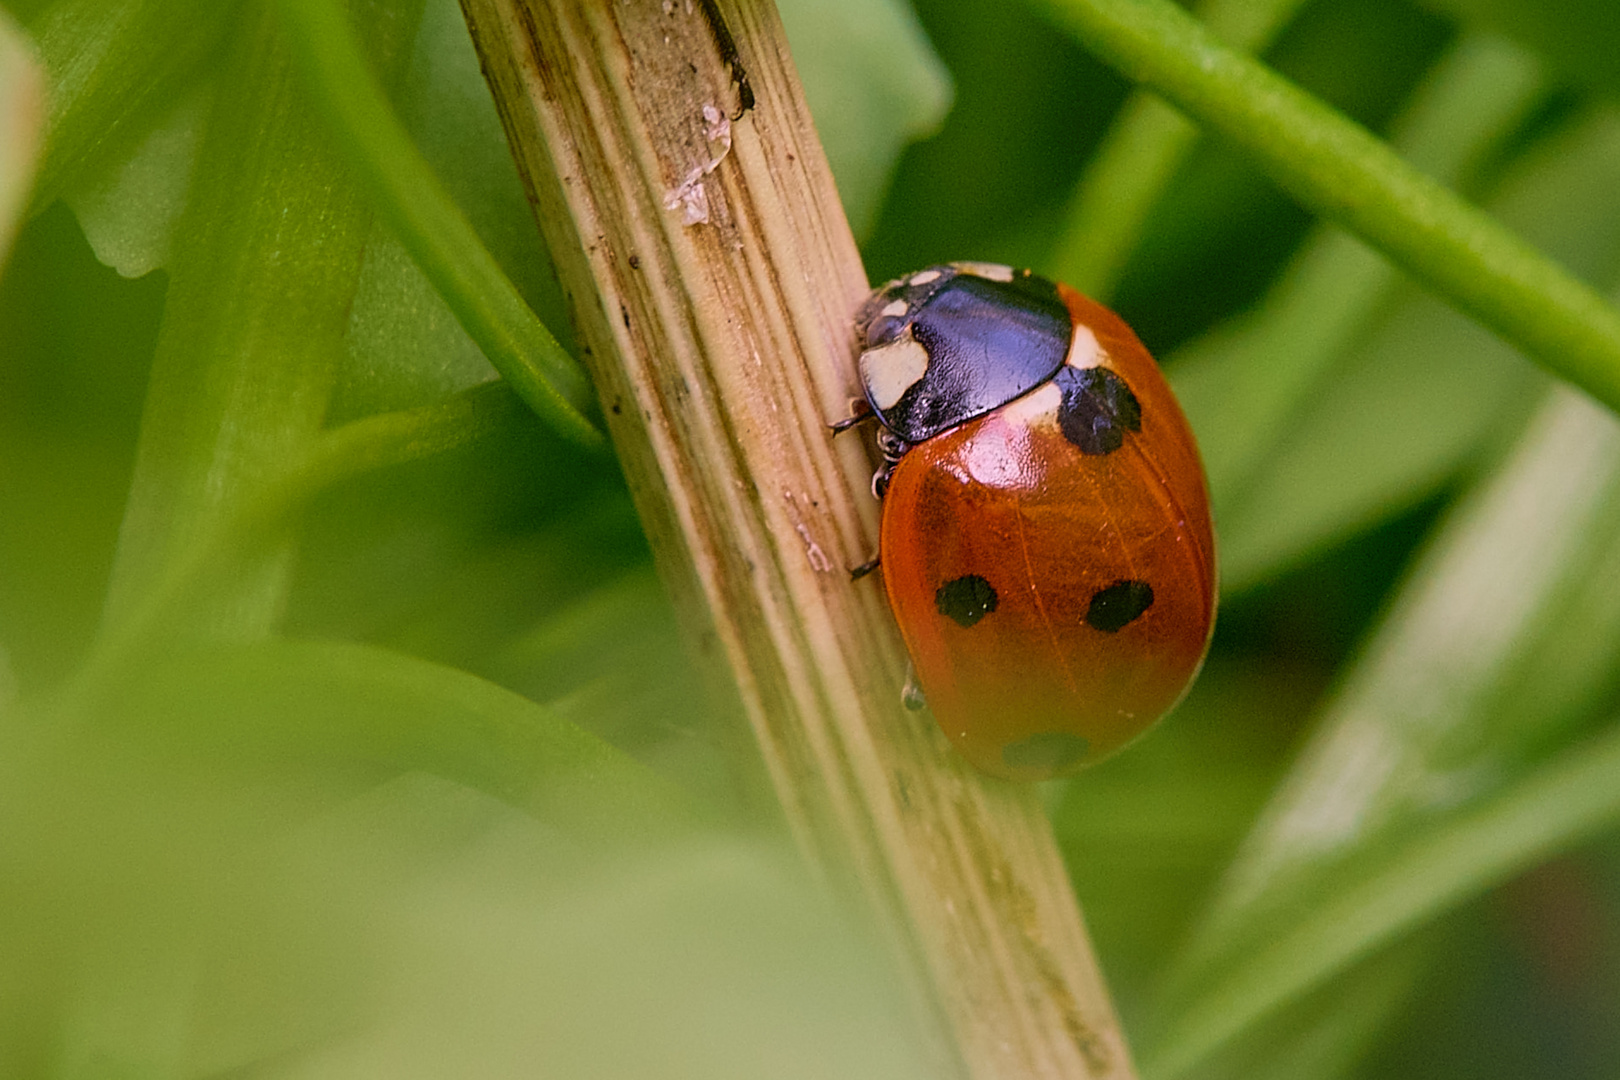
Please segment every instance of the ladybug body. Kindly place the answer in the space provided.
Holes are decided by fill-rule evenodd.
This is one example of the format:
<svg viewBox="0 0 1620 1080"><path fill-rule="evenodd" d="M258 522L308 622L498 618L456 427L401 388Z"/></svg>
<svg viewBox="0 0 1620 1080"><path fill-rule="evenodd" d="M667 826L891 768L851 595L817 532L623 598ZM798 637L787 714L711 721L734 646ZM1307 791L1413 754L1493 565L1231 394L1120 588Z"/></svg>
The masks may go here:
<svg viewBox="0 0 1620 1080"><path fill-rule="evenodd" d="M868 404L882 426L886 463L873 484L884 499L879 556L886 589L929 706L946 734L975 765L998 776L1024 780L1057 777L1100 759L1150 726L1182 697L1202 662L1213 625L1215 602L1214 544L1203 473L1191 432L1156 364L1127 325L1111 312L1068 288L1008 267L962 263L922 271L879 289L860 314L861 377Z"/></svg>

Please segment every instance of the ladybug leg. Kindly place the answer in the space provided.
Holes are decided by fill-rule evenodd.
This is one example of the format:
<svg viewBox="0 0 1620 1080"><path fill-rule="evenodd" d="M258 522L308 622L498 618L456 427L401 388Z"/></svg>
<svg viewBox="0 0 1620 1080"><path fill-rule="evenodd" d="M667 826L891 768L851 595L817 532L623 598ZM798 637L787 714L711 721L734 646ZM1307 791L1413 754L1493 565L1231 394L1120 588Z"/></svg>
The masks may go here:
<svg viewBox="0 0 1620 1080"><path fill-rule="evenodd" d="M916 712L926 708L926 700L917 678L914 665L908 659L906 679L902 689L901 698L903 706L909 711Z"/></svg>
<svg viewBox="0 0 1620 1080"><path fill-rule="evenodd" d="M849 403L850 415L829 425L831 432L834 436L876 417L864 398L852 398Z"/></svg>
<svg viewBox="0 0 1620 1080"><path fill-rule="evenodd" d="M880 557L875 557L850 570L851 581L857 581L869 575L880 567Z"/></svg>

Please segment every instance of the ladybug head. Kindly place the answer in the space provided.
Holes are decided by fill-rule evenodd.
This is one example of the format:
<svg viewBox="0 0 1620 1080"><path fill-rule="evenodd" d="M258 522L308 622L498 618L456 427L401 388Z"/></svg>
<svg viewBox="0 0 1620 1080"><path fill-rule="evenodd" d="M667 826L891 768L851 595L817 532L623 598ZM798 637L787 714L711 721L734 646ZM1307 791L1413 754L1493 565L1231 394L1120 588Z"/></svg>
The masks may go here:
<svg viewBox="0 0 1620 1080"><path fill-rule="evenodd" d="M1071 315L1053 283L1028 272L991 264L959 263L933 267L886 284L865 303L856 322L861 342L860 375L866 400L879 421L909 444L915 444L1007 403L1050 379L1066 361L1072 334Z"/></svg>

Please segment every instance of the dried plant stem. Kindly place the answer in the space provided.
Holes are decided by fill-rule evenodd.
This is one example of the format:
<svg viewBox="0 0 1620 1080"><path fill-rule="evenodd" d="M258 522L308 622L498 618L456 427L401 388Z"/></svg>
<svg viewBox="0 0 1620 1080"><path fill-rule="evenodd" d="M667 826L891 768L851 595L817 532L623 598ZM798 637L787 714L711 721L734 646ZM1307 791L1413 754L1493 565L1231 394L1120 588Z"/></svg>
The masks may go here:
<svg viewBox="0 0 1620 1080"><path fill-rule="evenodd" d="M464 9L573 308L585 356L663 572L704 647L734 682L789 825L833 886L862 899L894 942L940 1048L939 1076L1131 1078L1133 1070L1035 789L986 780L959 761L931 722L900 707L905 657L876 580L851 583L847 570L873 553L877 507L868 491L870 465L858 436L832 441L826 423L844 415L854 388L850 318L868 287L769 0L463 0Z"/></svg>

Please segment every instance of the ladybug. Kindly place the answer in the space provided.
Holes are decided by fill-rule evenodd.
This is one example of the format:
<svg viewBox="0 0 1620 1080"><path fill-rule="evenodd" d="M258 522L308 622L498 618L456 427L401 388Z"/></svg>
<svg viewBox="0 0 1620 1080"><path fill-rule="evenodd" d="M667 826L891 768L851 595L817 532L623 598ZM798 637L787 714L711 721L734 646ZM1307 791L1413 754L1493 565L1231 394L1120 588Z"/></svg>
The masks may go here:
<svg viewBox="0 0 1620 1080"><path fill-rule="evenodd" d="M859 374L869 412L847 422L876 417L884 460L872 486L883 502L878 563L923 696L945 733L969 760L986 772L1018 781L1054 778L1096 762L1140 734L1179 701L1203 664L1217 606L1214 540L1202 467L1191 430L1153 358L1121 318L1067 286L1001 265L962 262L935 266L889 283L874 293L858 314Z"/></svg>

